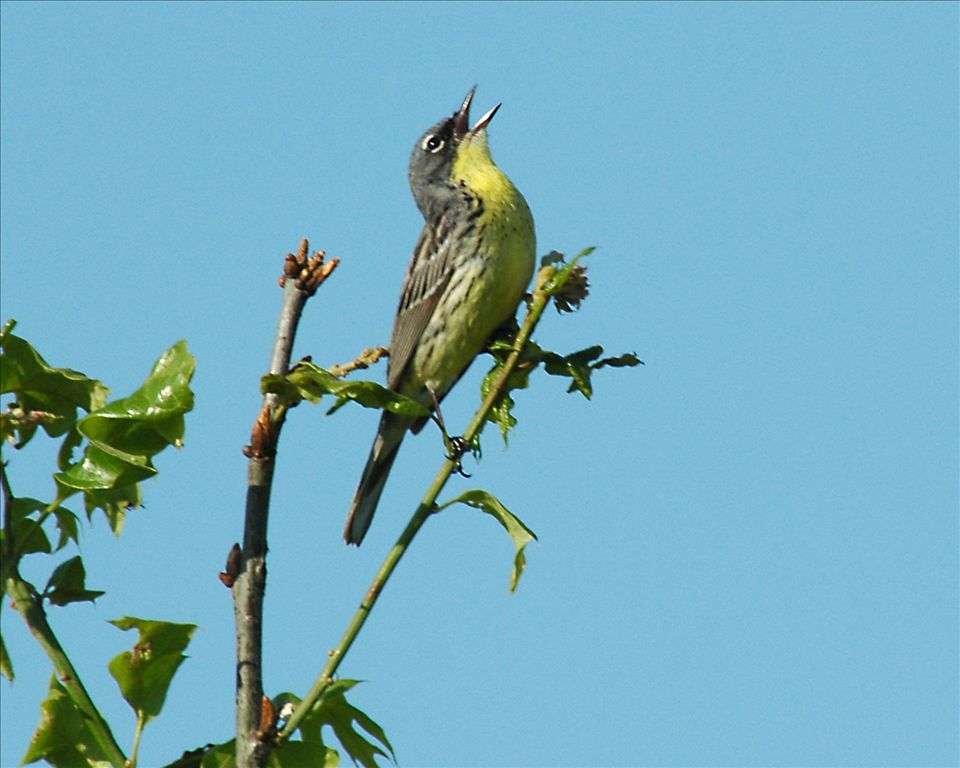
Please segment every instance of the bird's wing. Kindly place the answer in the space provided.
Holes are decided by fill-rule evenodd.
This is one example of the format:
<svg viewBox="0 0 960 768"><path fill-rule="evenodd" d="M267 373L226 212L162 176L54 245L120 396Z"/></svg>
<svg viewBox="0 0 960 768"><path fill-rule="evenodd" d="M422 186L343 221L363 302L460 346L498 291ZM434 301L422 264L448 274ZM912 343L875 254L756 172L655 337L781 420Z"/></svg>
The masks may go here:
<svg viewBox="0 0 960 768"><path fill-rule="evenodd" d="M405 369L410 361L431 316L453 273L453 240L445 217L435 225L427 223L420 236L407 271L392 333L388 371L388 387L396 390Z"/></svg>

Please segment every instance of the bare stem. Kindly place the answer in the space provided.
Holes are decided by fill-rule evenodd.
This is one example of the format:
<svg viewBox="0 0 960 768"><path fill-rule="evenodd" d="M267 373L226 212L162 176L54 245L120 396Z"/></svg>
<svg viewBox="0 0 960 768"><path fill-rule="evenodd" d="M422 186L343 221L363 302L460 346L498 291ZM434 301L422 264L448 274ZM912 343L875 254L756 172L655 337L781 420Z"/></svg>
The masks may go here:
<svg viewBox="0 0 960 768"><path fill-rule="evenodd" d="M335 673L366 621L390 577L422 526L434 511L436 500L456 466L454 460L446 459L409 522L387 555L337 647L330 652L327 663L307 695L294 710L278 737L278 744L288 740L328 687L333 683ZM553 267L545 267L538 275L536 288L523 324L515 340L513 349L506 361L500 375L462 436L468 444L481 432L492 407L503 391L510 376L517 364L523 349L535 329L550 298L550 283L556 271Z"/></svg>
<svg viewBox="0 0 960 768"><path fill-rule="evenodd" d="M266 563L268 515L277 444L286 412L276 395L267 394L252 431L251 444L246 450L249 460L244 536L238 573L232 584L236 627L237 665L236 759L238 768L262 768L266 763L271 746L269 742L260 738L263 692L262 669L262 619L267 570ZM304 240L297 256L289 255L286 260L282 283L284 290L279 320L268 373L284 375L288 372L297 328L305 303L337 265L337 259L324 263L322 252L307 259L308 242Z"/></svg>

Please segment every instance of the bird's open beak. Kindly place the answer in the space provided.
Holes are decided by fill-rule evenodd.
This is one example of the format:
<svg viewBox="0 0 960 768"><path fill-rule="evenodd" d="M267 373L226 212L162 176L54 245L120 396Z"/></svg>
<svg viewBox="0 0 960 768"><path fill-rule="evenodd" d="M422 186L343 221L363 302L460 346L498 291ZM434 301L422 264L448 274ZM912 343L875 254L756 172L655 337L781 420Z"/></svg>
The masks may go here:
<svg viewBox="0 0 960 768"><path fill-rule="evenodd" d="M497 104L479 119L472 129L469 128L469 111L476 89L475 85L467 94L459 111L454 115L455 123L455 138L457 142L461 141L468 133L476 133L486 128L502 104Z"/></svg>

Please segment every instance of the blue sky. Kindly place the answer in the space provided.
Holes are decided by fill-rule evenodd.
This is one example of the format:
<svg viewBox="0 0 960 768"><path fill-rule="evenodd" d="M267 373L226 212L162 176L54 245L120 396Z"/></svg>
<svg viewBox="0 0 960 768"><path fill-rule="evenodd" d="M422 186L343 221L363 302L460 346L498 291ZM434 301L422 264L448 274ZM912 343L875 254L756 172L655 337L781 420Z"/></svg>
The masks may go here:
<svg viewBox="0 0 960 768"><path fill-rule="evenodd" d="M324 364L351 359L361 347L387 342L405 265L422 224L406 185L406 165L415 139L478 83L477 110L504 102L489 131L495 158L526 196L536 219L540 252L599 246L590 260L592 296L577 316L546 316L537 340L563 353L601 342L611 353L638 352L645 368L597 373L594 402L566 395L560 382L542 376L517 397L520 424L506 452L491 431L472 477L448 490L487 487L539 534L517 595L506 593L513 548L497 525L469 509L447 511L426 525L340 672L364 680L353 699L385 727L402 765L772 765L929 766L958 764L958 6L954 4L129 4L3 3L0 31L2 311L50 362L96 375L121 396L136 388L162 350L184 337L199 361L184 450L165 456L119 543L97 519L82 542L90 586L108 591L98 602L54 611L52 620L123 745L130 745L134 723L104 667L131 639L105 622L124 614L200 624L162 715L145 733L141 765L158 766L186 749L231 737L234 669L232 601L215 577L242 528L246 444L276 323L280 261L304 236L344 261L307 310L294 351ZM405 444L369 536L359 551L341 544L341 525L375 430L375 413L347 407L331 419L306 406L293 413L283 433L271 517L265 672L268 692L305 692L442 458L438 437L430 429ZM19 677L2 694L1 766L17 765L36 722L51 670L16 615L5 607L2 626ZM19 494L49 496L48 453L32 444L9 468ZM445 403L447 423L463 425L477 403L478 364ZM26 575L46 579L39 560Z"/></svg>

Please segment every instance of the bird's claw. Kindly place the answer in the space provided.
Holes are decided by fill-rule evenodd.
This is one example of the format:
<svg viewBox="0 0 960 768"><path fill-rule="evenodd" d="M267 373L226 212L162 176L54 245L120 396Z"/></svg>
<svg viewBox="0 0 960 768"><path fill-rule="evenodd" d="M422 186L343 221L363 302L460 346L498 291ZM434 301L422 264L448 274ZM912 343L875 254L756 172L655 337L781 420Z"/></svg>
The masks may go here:
<svg viewBox="0 0 960 768"><path fill-rule="evenodd" d="M468 479L472 476L465 472L462 466L462 458L471 448L471 443L460 436L447 437L449 454L445 457L450 461L454 463L454 471L461 476Z"/></svg>

